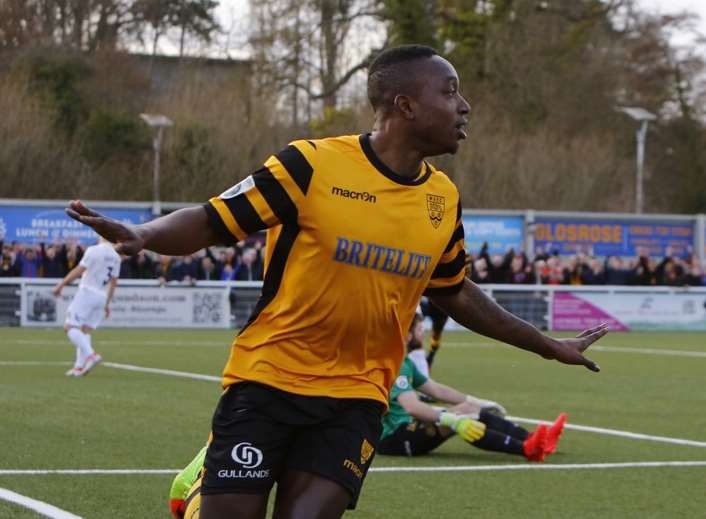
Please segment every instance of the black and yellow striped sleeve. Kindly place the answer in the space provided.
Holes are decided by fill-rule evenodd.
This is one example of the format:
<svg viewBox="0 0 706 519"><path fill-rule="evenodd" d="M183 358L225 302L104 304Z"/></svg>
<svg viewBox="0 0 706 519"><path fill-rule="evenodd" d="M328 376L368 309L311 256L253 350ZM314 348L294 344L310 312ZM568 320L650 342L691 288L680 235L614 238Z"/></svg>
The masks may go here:
<svg viewBox="0 0 706 519"><path fill-rule="evenodd" d="M425 292L426 296L454 294L461 290L465 276L466 257L465 242L465 234L463 226L460 201L457 210L457 216L455 228L440 260L432 274L430 281Z"/></svg>
<svg viewBox="0 0 706 519"><path fill-rule="evenodd" d="M243 240L247 235L281 224L296 224L299 211L306 197L313 173L313 163L315 148L305 141L299 141L293 143L267 160L262 167L242 181L218 196L211 198L204 206L207 212L210 224L222 237L225 243Z"/></svg>

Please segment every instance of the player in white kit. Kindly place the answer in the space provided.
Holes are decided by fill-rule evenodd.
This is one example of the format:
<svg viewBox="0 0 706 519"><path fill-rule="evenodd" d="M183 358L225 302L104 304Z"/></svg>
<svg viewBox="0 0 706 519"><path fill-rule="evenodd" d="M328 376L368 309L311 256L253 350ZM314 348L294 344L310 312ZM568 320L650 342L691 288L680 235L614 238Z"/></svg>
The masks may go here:
<svg viewBox="0 0 706 519"><path fill-rule="evenodd" d="M69 376L79 377L85 375L102 360L101 356L92 349L91 342L91 332L96 329L103 319L109 317L109 306L119 277L121 258L110 243L101 238L98 244L87 248L85 253L79 264L71 271L53 289L54 296L59 296L64 287L80 277L79 288L68 308L64 328L70 341L76 346L76 359L73 367L65 373Z"/></svg>

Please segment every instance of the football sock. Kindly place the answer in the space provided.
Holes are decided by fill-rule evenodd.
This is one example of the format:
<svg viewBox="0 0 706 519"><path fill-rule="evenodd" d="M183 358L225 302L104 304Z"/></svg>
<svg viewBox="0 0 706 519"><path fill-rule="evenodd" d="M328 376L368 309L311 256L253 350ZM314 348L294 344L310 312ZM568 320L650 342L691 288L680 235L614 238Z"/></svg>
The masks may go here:
<svg viewBox="0 0 706 519"><path fill-rule="evenodd" d="M487 428L494 430L507 435L521 442L527 439L529 435L529 431L517 425L512 422L485 410L481 410L479 417L479 421L485 423Z"/></svg>
<svg viewBox="0 0 706 519"><path fill-rule="evenodd" d="M77 328L71 328L67 331L67 335L69 339L74 345L76 348L76 357L74 365L75 368L83 366L82 357L82 351L83 333Z"/></svg>
<svg viewBox="0 0 706 519"><path fill-rule="evenodd" d="M76 341L71 341L77 345L78 351L78 367L83 367L88 357L95 353L92 347L91 342L91 335L84 333L81 330L74 328L71 329L74 330L78 333L75 333Z"/></svg>
<svg viewBox="0 0 706 519"><path fill-rule="evenodd" d="M499 431L493 430L488 427L483 437L471 444L484 450L494 451L520 455L524 455L523 442Z"/></svg>
<svg viewBox="0 0 706 519"><path fill-rule="evenodd" d="M430 344L430 350L427 355L427 362L430 368L433 362L435 356L438 350L441 346L441 342L439 338L432 338Z"/></svg>

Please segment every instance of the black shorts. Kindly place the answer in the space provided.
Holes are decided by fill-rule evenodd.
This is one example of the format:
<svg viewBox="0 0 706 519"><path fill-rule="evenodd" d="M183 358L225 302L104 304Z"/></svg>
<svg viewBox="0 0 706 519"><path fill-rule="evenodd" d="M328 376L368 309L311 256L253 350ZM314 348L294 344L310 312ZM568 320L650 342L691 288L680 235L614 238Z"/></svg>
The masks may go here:
<svg viewBox="0 0 706 519"><path fill-rule="evenodd" d="M354 508L364 479L374 457L381 432L381 417L384 407L380 402L368 399L343 399L297 395L252 382L234 384L222 395L214 414L212 426L212 440L208 447L204 465L205 469L201 494L267 494L285 469L299 470L316 474L340 484L352 494L349 508Z"/></svg>
<svg viewBox="0 0 706 519"><path fill-rule="evenodd" d="M401 425L392 433L380 441L378 449L379 453L385 455L408 456L414 456L426 454L436 448L447 440L451 436L444 436L436 425L416 420L407 424Z"/></svg>

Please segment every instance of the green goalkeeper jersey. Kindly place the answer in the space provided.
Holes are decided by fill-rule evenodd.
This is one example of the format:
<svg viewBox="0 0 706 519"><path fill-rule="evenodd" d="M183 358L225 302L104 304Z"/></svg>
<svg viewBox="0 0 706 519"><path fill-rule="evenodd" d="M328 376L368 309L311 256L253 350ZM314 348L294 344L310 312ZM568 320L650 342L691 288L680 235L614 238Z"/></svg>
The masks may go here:
<svg viewBox="0 0 706 519"><path fill-rule="evenodd" d="M382 419L383 430L381 438L385 438L391 434L401 425L411 423L414 419L398 402L397 397L402 393L415 390L420 386L427 382L428 378L421 373L410 359L405 357L398 376L395 381L390 392L389 411Z"/></svg>

